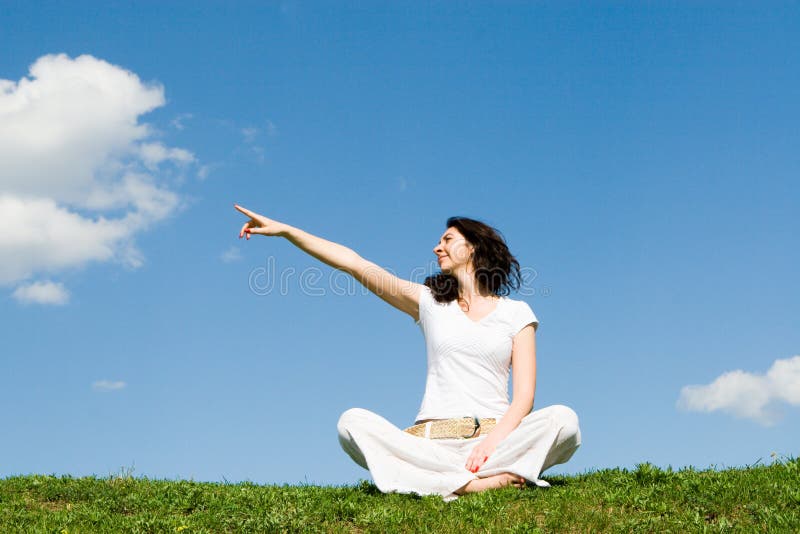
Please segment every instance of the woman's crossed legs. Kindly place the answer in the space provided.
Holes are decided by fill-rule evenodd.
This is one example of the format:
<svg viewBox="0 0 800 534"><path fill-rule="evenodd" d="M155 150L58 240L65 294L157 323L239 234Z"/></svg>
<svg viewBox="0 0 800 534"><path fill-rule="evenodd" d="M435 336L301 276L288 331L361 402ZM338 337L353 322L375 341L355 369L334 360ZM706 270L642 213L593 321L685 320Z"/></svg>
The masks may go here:
<svg viewBox="0 0 800 534"><path fill-rule="evenodd" d="M341 416L338 427L340 443L346 452L360 465L370 471L377 486L383 491L412 492L420 494L439 494L447 500L466 493L478 492L511 485L522 488L529 481L541 486L549 485L538 478L539 474L550 466L566 462L580 445L580 433L577 416L566 406L554 405L533 412L524 418L516 429L502 442L477 475L466 470L464 463L476 440L428 440L409 435L376 414L362 409L350 409Z"/></svg>

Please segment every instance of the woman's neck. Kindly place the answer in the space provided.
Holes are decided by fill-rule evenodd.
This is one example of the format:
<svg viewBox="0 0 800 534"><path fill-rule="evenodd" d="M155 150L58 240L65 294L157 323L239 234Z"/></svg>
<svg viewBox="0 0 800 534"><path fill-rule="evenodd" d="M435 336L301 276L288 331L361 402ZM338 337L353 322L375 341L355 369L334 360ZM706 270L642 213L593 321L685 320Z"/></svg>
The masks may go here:
<svg viewBox="0 0 800 534"><path fill-rule="evenodd" d="M487 298L493 298L497 296L487 291L481 289L475 280L474 272L464 270L456 274L459 284L459 299L469 304L476 299Z"/></svg>

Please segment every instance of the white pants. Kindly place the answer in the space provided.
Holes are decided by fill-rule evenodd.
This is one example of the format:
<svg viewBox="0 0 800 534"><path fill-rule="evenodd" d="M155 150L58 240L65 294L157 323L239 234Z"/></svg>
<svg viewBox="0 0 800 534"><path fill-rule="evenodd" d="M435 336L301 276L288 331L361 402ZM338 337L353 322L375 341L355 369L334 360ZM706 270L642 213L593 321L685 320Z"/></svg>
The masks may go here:
<svg viewBox="0 0 800 534"><path fill-rule="evenodd" d="M476 475L464 467L471 451L485 436L469 439L428 439L410 435L375 413L359 408L349 409L342 414L338 423L339 441L345 452L360 466L370 471L375 484L382 492L415 493L422 495L439 494L447 501L458 498L453 492L472 480L507 472L518 475L539 486L550 486L547 482L539 478L540 473L554 465L564 463L571 458L581 441L577 415L572 409L561 405L553 405L532 412L523 418L519 425L502 441Z"/></svg>

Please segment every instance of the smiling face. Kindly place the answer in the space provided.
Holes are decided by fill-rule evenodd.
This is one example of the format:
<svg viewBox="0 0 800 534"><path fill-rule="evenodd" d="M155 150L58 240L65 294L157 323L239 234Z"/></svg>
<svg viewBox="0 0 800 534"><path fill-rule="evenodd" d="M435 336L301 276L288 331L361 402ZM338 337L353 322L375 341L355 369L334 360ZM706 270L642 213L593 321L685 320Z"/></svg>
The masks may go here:
<svg viewBox="0 0 800 534"><path fill-rule="evenodd" d="M436 247L432 250L438 256L438 262L442 272L449 273L453 273L456 269L468 266L471 262L471 258L474 248L455 227L450 227L445 231Z"/></svg>

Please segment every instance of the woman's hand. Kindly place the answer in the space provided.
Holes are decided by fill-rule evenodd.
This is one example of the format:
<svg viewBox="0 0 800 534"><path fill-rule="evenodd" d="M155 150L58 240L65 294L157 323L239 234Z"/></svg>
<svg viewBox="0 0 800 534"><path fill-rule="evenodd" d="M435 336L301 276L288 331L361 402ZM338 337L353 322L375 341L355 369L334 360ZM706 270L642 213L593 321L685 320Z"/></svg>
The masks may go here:
<svg viewBox="0 0 800 534"><path fill-rule="evenodd" d="M489 436L486 439L478 443L473 449L465 465L466 469L475 474L494 452L497 446Z"/></svg>
<svg viewBox="0 0 800 534"><path fill-rule="evenodd" d="M268 236L284 236L288 228L288 225L268 218L239 206L235 204L234 208L250 218L248 222L244 224L240 231L239 238L246 236L246 239L250 239L251 234L256 234Z"/></svg>

